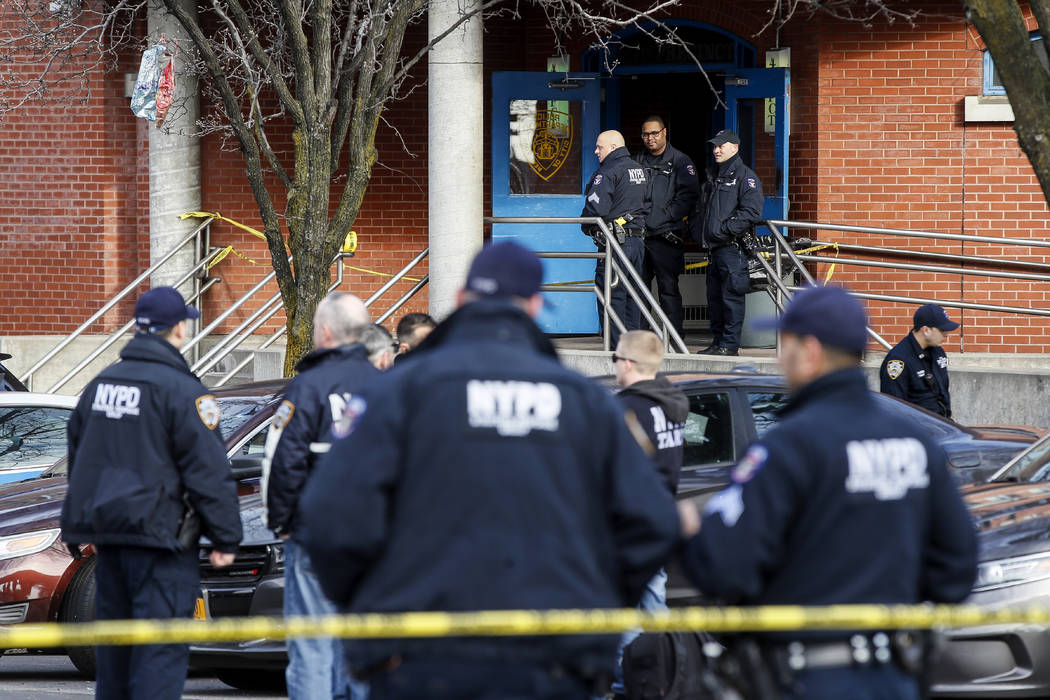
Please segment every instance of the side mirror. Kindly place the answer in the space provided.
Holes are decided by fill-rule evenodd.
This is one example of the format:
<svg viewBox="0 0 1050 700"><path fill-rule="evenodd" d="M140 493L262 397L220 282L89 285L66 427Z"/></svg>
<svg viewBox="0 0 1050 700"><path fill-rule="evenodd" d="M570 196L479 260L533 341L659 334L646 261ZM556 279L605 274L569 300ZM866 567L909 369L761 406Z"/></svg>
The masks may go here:
<svg viewBox="0 0 1050 700"><path fill-rule="evenodd" d="M239 480L258 477L262 476L262 467L263 457L260 455L236 455L231 460L232 472L235 478Z"/></svg>

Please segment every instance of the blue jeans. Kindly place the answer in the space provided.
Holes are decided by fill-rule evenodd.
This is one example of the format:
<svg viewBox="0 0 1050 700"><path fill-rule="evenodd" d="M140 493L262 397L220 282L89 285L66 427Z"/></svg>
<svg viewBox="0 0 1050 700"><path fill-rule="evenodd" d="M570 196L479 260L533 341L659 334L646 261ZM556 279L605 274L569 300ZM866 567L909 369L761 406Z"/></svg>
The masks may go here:
<svg viewBox="0 0 1050 700"><path fill-rule="evenodd" d="M666 604L666 593L667 573L662 567L649 582L637 607L640 611L651 612L666 611L668 608ZM642 629L633 629L622 634L617 653L617 659L614 671L614 679L612 685L613 692L623 694L625 690L622 667L623 651L633 641L642 634Z"/></svg>
<svg viewBox="0 0 1050 700"><path fill-rule="evenodd" d="M612 287L610 307L620 318L627 331L641 329L641 313L639 308L626 291L626 284L634 284L627 279L621 279L619 285ZM644 238L637 236L629 236L621 247L631 264L641 277L644 273L645 255ZM598 260L596 264L595 283L604 295L605 260ZM611 349L615 349L619 339L620 333L614 322L610 322L610 337ZM598 309L600 328L604 321L603 307L599 302ZM619 259L615 258L616 262L620 263ZM625 272L624 277L630 274Z"/></svg>
<svg viewBox="0 0 1050 700"><path fill-rule="evenodd" d="M395 670L377 675L373 680L372 695L375 700L587 700L588 690L584 684L570 675L532 666L527 663L513 660L493 660L485 661L450 658L404 660Z"/></svg>
<svg viewBox="0 0 1050 700"><path fill-rule="evenodd" d="M289 663L285 675L290 700L310 700L331 698L335 700L365 700L368 696L368 685L352 679L348 674L341 641L328 638L297 638L288 640ZM284 615L322 616L338 613L335 605L326 598L312 569L310 558L304 549L292 540L285 540L285 566Z"/></svg>

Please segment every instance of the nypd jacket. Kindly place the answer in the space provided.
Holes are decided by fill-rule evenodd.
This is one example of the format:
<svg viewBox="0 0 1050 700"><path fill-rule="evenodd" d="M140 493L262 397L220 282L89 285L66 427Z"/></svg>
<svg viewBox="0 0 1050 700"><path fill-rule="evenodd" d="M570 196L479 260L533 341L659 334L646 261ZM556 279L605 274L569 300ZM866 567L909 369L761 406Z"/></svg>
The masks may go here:
<svg viewBox="0 0 1050 700"><path fill-rule="evenodd" d="M580 216L587 217L599 217L609 222L629 214L633 219L624 227L640 233L645 228L647 183L644 168L631 158L625 147L620 147L609 153L591 178L585 190L585 205Z"/></svg>
<svg viewBox="0 0 1050 700"><path fill-rule="evenodd" d="M729 603L768 605L882 604L961 601L969 594L976 575L976 530L947 470L945 454L918 427L877 407L860 370L846 369L821 377L797 392L785 408L779 423L750 448L733 472L731 486L708 501L700 532L688 545L684 558L685 570L703 592Z"/></svg>
<svg viewBox="0 0 1050 700"><path fill-rule="evenodd" d="M738 153L724 163L711 165L706 172L706 181L701 187L697 213L691 222L695 239L705 248L712 249L733 243L762 219L764 202L762 185L754 171L744 165Z"/></svg>
<svg viewBox="0 0 1050 700"><path fill-rule="evenodd" d="M278 409L267 436L262 479L268 526L278 535L294 532L299 497L318 457L329 449L332 433L343 434L361 401L357 396L362 385L379 372L369 361L365 345L357 343L336 348L315 350L303 358L296 367L299 373L289 384L284 399Z"/></svg>
<svg viewBox="0 0 1050 700"><path fill-rule="evenodd" d="M647 198L646 233L655 235L687 229L687 219L693 211L699 195L697 172L690 158L667 143L662 155L654 156L646 151L635 158L645 169L648 185Z"/></svg>
<svg viewBox="0 0 1050 700"><path fill-rule="evenodd" d="M480 300L463 307L444 322L399 365L372 382L365 392L366 408L348 437L335 442L308 482L301 503L302 538L325 594L345 611L368 612L634 606L650 578L668 558L677 538L678 518L674 502L626 427L622 408L596 383L561 366L549 341L523 312L500 300ZM361 669L397 654L438 654L447 658L504 658L528 662L573 664L585 673L608 669L616 644L616 636L542 639L359 640L346 644L353 668Z"/></svg>
<svg viewBox="0 0 1050 700"><path fill-rule="evenodd" d="M621 402L635 418L645 432L653 451L650 455L657 469L672 494L676 493L683 461L683 429L690 410L688 398L662 375L655 379L639 381L620 391L618 395Z"/></svg>
<svg viewBox="0 0 1050 700"><path fill-rule="evenodd" d="M880 370L880 392L900 398L945 417L951 417L951 405L949 389L948 359L944 350L939 347L922 348L912 334L909 334L887 353Z"/></svg>
<svg viewBox="0 0 1050 700"><path fill-rule="evenodd" d="M136 335L120 353L121 361L103 371L86 387L68 423L69 485L61 516L62 537L65 542L151 547L176 551L179 547L176 535L184 509L183 494L199 515L203 532L221 552L234 552L242 534L236 487L219 429L220 410L216 401L191 372L182 355L169 342L152 335Z"/></svg>

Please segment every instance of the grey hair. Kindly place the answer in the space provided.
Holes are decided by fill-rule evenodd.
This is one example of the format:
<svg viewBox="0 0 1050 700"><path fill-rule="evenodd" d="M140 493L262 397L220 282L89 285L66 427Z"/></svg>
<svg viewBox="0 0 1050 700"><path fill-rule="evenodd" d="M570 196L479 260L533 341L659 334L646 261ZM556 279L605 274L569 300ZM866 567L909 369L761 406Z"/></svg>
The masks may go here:
<svg viewBox="0 0 1050 700"><path fill-rule="evenodd" d="M358 342L365 328L370 322L369 312L360 298L350 293L339 291L333 291L321 300L315 313L314 326L326 325L331 330L334 340L342 345Z"/></svg>
<svg viewBox="0 0 1050 700"><path fill-rule="evenodd" d="M385 352L393 353L393 337L389 331L383 326L376 324L370 324L363 329L360 337L360 341L365 347L368 354L369 361L374 362L378 360Z"/></svg>

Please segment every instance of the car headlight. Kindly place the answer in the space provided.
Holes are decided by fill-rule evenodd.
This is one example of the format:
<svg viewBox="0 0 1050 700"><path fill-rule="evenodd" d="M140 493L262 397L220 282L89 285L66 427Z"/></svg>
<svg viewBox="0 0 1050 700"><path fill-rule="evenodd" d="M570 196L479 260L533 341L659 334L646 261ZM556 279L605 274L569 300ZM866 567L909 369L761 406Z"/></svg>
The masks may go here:
<svg viewBox="0 0 1050 700"><path fill-rule="evenodd" d="M0 538L0 560L9 559L41 552L49 547L60 537L61 529L49 529Z"/></svg>
<svg viewBox="0 0 1050 700"><path fill-rule="evenodd" d="M1032 582L1044 579L1050 578L1050 553L1042 553L1033 555L979 563L977 579L974 588L975 592Z"/></svg>

